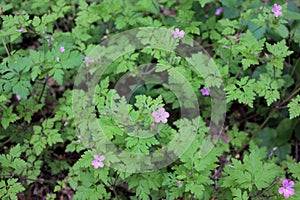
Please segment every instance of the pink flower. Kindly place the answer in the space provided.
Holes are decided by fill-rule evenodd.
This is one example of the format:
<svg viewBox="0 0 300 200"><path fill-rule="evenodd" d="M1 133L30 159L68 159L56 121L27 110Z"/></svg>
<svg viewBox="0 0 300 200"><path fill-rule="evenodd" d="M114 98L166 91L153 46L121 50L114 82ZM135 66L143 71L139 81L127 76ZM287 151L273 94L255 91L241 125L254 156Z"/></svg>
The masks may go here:
<svg viewBox="0 0 300 200"><path fill-rule="evenodd" d="M54 41L54 38L52 37L49 38L51 39L49 40Z"/></svg>
<svg viewBox="0 0 300 200"><path fill-rule="evenodd" d="M208 88L204 88L200 89L200 90L203 96L209 96L210 94L210 89Z"/></svg>
<svg viewBox="0 0 300 200"><path fill-rule="evenodd" d="M164 110L166 109L162 108L158 108L160 109L156 112L154 111L152 114L152 115L155 119L155 122L158 123L161 121L163 123L167 123L167 118L169 117L169 113Z"/></svg>
<svg viewBox="0 0 300 200"><path fill-rule="evenodd" d="M56 59L57 63L58 62L60 61L60 57L57 56Z"/></svg>
<svg viewBox="0 0 300 200"><path fill-rule="evenodd" d="M24 32L25 28L24 30L24 27L22 27L17 31L20 32Z"/></svg>
<svg viewBox="0 0 300 200"><path fill-rule="evenodd" d="M65 49L62 45L60 48L60 52L64 52L65 50Z"/></svg>
<svg viewBox="0 0 300 200"><path fill-rule="evenodd" d="M179 29L177 28L173 31L172 32L172 33L175 39L178 38L183 38L185 34L184 30L179 31Z"/></svg>
<svg viewBox="0 0 300 200"><path fill-rule="evenodd" d="M95 61L90 59L87 57L85 57L84 60L88 63L94 63Z"/></svg>
<svg viewBox="0 0 300 200"><path fill-rule="evenodd" d="M101 162L105 160L105 156L103 155L98 156L100 155L94 155L94 160L92 161L92 165L93 165L95 169L100 168L98 167L103 168L104 167L104 163L103 162Z"/></svg>
<svg viewBox="0 0 300 200"><path fill-rule="evenodd" d="M215 15L220 15L222 12L222 7L221 7L217 9L216 8Z"/></svg>
<svg viewBox="0 0 300 200"><path fill-rule="evenodd" d="M50 42L48 42L47 45L50 46L51 46Z"/></svg>
<svg viewBox="0 0 300 200"><path fill-rule="evenodd" d="M295 191L292 187L294 187L294 183L293 181L289 181L286 179L285 178L282 182L282 186L284 187L280 187L278 190L279 194L284 194L285 199L286 198L288 198L292 195L294 195Z"/></svg>
<svg viewBox="0 0 300 200"><path fill-rule="evenodd" d="M274 4L274 8L273 6L272 11L273 12L275 17L281 16L282 14L283 13L279 10L282 10L282 7L280 5Z"/></svg>

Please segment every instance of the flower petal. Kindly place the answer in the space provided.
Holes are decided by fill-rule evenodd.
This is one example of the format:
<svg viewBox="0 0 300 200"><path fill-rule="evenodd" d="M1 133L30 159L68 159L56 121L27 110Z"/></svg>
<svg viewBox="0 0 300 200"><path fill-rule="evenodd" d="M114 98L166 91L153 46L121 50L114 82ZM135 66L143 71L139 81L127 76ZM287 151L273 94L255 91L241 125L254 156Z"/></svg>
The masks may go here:
<svg viewBox="0 0 300 200"><path fill-rule="evenodd" d="M155 118L155 122L158 123L161 121L160 117L156 117L158 118Z"/></svg>
<svg viewBox="0 0 300 200"><path fill-rule="evenodd" d="M98 165L101 169L102 168L104 167L104 163L103 162L99 162Z"/></svg>
<svg viewBox="0 0 300 200"><path fill-rule="evenodd" d="M159 108L159 112L158 110L159 115L163 115L165 111L165 109L163 108Z"/></svg>
<svg viewBox="0 0 300 200"><path fill-rule="evenodd" d="M283 194L285 189L282 187L281 186L278 190L279 194Z"/></svg>
<svg viewBox="0 0 300 200"><path fill-rule="evenodd" d="M288 187L289 183L290 182L286 179L284 179L283 181L282 179L282 184L284 187Z"/></svg>
<svg viewBox="0 0 300 200"><path fill-rule="evenodd" d="M288 182L288 187L294 187L294 183L295 182L292 181Z"/></svg>
<svg viewBox="0 0 300 200"><path fill-rule="evenodd" d="M185 34L186 33L182 30L181 30L178 35L179 35L179 37L183 38Z"/></svg>
<svg viewBox="0 0 300 200"><path fill-rule="evenodd" d="M278 11L282 9L282 6L278 5L277 8Z"/></svg>
<svg viewBox="0 0 300 200"><path fill-rule="evenodd" d="M101 161L105 160L105 157L106 156L102 155L98 157L100 158L97 160Z"/></svg>
<svg viewBox="0 0 300 200"><path fill-rule="evenodd" d="M285 198L289 198L290 194L286 192L284 192L284 196Z"/></svg>
<svg viewBox="0 0 300 200"><path fill-rule="evenodd" d="M291 188L287 188L285 191L285 193L288 193L290 195L294 195L295 191L295 190Z"/></svg>
<svg viewBox="0 0 300 200"><path fill-rule="evenodd" d="M153 111L155 112L152 112L152 116L155 118L159 117L157 112Z"/></svg>
<svg viewBox="0 0 300 200"><path fill-rule="evenodd" d="M99 166L99 162L95 160L94 161L93 159L92 164L94 167L95 168L97 169Z"/></svg>
<svg viewBox="0 0 300 200"><path fill-rule="evenodd" d="M169 113L167 112L166 112L161 116L164 118L168 118L169 117Z"/></svg>
<svg viewBox="0 0 300 200"><path fill-rule="evenodd" d="M162 123L167 123L167 119L166 118L162 118L164 119L161 119Z"/></svg>

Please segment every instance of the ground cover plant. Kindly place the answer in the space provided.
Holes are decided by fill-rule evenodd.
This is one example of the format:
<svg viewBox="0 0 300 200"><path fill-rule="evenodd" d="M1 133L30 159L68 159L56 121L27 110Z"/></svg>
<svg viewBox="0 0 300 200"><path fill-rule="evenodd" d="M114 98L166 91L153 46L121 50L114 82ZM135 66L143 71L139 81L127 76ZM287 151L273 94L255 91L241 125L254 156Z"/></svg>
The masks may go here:
<svg viewBox="0 0 300 200"><path fill-rule="evenodd" d="M0 72L0 199L125 199L159 200L166 199L234 200L261 199L300 199L300 91L300 5L299 1L267 0L262 1L242 0L112 0L91 1L75 0L37 1L5 0L0 2L1 23Z"/></svg>

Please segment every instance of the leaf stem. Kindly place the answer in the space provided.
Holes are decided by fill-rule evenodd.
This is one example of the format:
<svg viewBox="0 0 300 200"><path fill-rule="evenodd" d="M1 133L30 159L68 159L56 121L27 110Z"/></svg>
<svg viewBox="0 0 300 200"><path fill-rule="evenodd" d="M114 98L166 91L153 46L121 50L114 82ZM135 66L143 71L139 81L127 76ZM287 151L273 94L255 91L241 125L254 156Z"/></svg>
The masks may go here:
<svg viewBox="0 0 300 200"><path fill-rule="evenodd" d="M254 199L263 195L263 194L269 190L276 184L277 180L275 179L269 186L260 192L256 195L251 198L251 199L254 198Z"/></svg>
<svg viewBox="0 0 300 200"><path fill-rule="evenodd" d="M297 89L288 97L281 103L278 105L281 106L287 102L297 94L300 90L300 88Z"/></svg>
<svg viewBox="0 0 300 200"><path fill-rule="evenodd" d="M7 54L8 54L9 58L11 56L6 44L3 38L4 37L1 37L2 41L2 43L5 49Z"/></svg>
<svg viewBox="0 0 300 200"><path fill-rule="evenodd" d="M38 102L40 102L42 97L45 90L46 85L48 80L48 78L46 75L45 79L41 93L38 99Z"/></svg>
<svg viewBox="0 0 300 200"><path fill-rule="evenodd" d="M260 131L266 124L269 120L274 114L278 109L278 107L281 107L283 105L296 95L300 90L300 88L297 89L289 96L278 105L274 108L273 109L268 116L255 132L251 137L250 140L239 149L238 149L236 154L238 154L242 151L249 145L250 141L256 137L259 133Z"/></svg>

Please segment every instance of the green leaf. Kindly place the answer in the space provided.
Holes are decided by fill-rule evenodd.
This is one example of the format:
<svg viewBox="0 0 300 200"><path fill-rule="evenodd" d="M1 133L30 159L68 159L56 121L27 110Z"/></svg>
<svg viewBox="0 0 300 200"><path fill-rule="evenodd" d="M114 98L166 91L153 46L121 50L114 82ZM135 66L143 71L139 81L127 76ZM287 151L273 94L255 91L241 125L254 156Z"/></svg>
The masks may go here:
<svg viewBox="0 0 300 200"><path fill-rule="evenodd" d="M283 38L287 38L289 35L289 30L286 28L287 27L281 24L276 30L275 28L275 32L276 32Z"/></svg>
<svg viewBox="0 0 300 200"><path fill-rule="evenodd" d="M0 198L3 199L7 199L16 200L18 199L17 196L18 193L24 191L25 189L23 185L20 185L22 184L18 182L18 179L14 178L7 180L7 185L3 179L0 183Z"/></svg>
<svg viewBox="0 0 300 200"><path fill-rule="evenodd" d="M63 78L64 72L63 70L58 68L56 68L52 69L49 73L51 75L53 75L53 79L60 85L64 84L63 83Z"/></svg>
<svg viewBox="0 0 300 200"><path fill-rule="evenodd" d="M300 95L297 95L296 98L292 99L292 101L288 104L289 116L290 114L289 118L292 119L296 118L296 117L300 116Z"/></svg>
<svg viewBox="0 0 300 200"><path fill-rule="evenodd" d="M39 25L41 21L39 17L37 16L36 16L33 18L32 25L36 27L37 26Z"/></svg>
<svg viewBox="0 0 300 200"><path fill-rule="evenodd" d="M259 80L255 86L254 86L256 93L260 96L265 98L267 102L268 107L269 106L274 102L280 98L280 95L278 90L279 88L277 82L277 80L273 80L268 74L260 74L259 79Z"/></svg>
<svg viewBox="0 0 300 200"><path fill-rule="evenodd" d="M1 123L4 129L6 129L9 125L9 124L14 122L20 118L15 114L13 113L12 112L13 107L11 105L10 107L3 111L3 114L1 118Z"/></svg>
<svg viewBox="0 0 300 200"><path fill-rule="evenodd" d="M231 102L233 100L238 100L238 102L242 103L247 104L250 106L248 107L253 107L253 102L255 98L255 94L256 95L254 91L255 84L255 80L253 79L249 79L249 77L245 76L247 77L243 77L240 81L236 81L236 82L237 83L228 85L225 89L226 91L226 95L227 99L226 100L227 102Z"/></svg>
<svg viewBox="0 0 300 200"><path fill-rule="evenodd" d="M30 145L31 144L33 145L33 149L36 154L36 155L40 155L42 152L46 147L47 142L45 137L42 136L37 134L35 134L31 137L30 141Z"/></svg>
<svg viewBox="0 0 300 200"><path fill-rule="evenodd" d="M49 130L51 129L48 129L43 132L46 134L47 138L47 144L48 142L49 146L53 146L53 144L55 144L59 142L63 142L63 139L62 139L60 134L57 132L60 130L55 129Z"/></svg>
<svg viewBox="0 0 300 200"><path fill-rule="evenodd" d="M3 102L5 103L7 100L6 96L3 94L1 94L0 97L0 103L4 103Z"/></svg>
<svg viewBox="0 0 300 200"><path fill-rule="evenodd" d="M213 0L198 0L199 4L200 2L201 7L203 7L208 3L213 2Z"/></svg>
<svg viewBox="0 0 300 200"><path fill-rule="evenodd" d="M223 6L231 7L235 7L237 4L237 0L220 0L220 3L221 1Z"/></svg>
<svg viewBox="0 0 300 200"><path fill-rule="evenodd" d="M30 94L29 89L30 88L32 87L29 81L21 81L17 82L13 88L13 92L16 94L20 95L22 98L26 99L29 94Z"/></svg>
<svg viewBox="0 0 300 200"><path fill-rule="evenodd" d="M288 142L288 141L291 137L293 129L292 128L292 120L291 120L287 118L286 118L282 120L279 124L276 130L277 132L278 145L282 145Z"/></svg>
<svg viewBox="0 0 300 200"><path fill-rule="evenodd" d="M239 24L237 20L222 19L217 22L220 23L223 29L222 30L222 34L225 35L230 35L234 34L239 27Z"/></svg>
<svg viewBox="0 0 300 200"><path fill-rule="evenodd" d="M248 134L246 132L240 131L238 129L236 124L231 128L233 129L227 132L230 139L231 144L235 147L240 147L248 141Z"/></svg>
<svg viewBox="0 0 300 200"><path fill-rule="evenodd" d="M290 49L286 46L286 42L287 41L283 40L279 42L276 42L278 43L272 45L268 43L266 43L267 50L273 55L272 59L273 63L271 62L270 64L276 68L281 69L283 69L283 58L287 57L288 56L294 52L292 51L287 50Z"/></svg>
<svg viewBox="0 0 300 200"><path fill-rule="evenodd" d="M250 151L251 151L249 155L245 155L243 159L243 165L238 159L232 159L232 164L225 166L224 171L226 175L223 179L223 183L222 186L230 188L234 187L235 188L242 188L246 189L250 192L254 185L259 190L266 188L271 185L271 184L276 178L284 173L282 169L273 162L267 163L262 161L264 157L268 154L266 153L265 149L261 149L256 146L252 145L253 143L250 146ZM235 195L236 193L238 191L233 191ZM268 173L265 172L268 171Z"/></svg>
<svg viewBox="0 0 300 200"><path fill-rule="evenodd" d="M11 148L10 153L10 155L13 157L11 158L16 158L20 157L21 153L22 153L21 149L20 144L17 144L15 147Z"/></svg>
<svg viewBox="0 0 300 200"><path fill-rule="evenodd" d="M259 54L262 50L265 42L265 39L262 39L258 41L254 36L250 30L248 30L245 34L241 36L239 45L237 46L237 50L243 55L244 59L242 61L244 71L245 70L251 66L249 65L258 64Z"/></svg>
<svg viewBox="0 0 300 200"><path fill-rule="evenodd" d="M288 169L289 167L289 172L290 172L292 173L294 177L298 178L299 181L300 177L300 163L295 163L293 159L293 162L288 162L287 165Z"/></svg>
<svg viewBox="0 0 300 200"><path fill-rule="evenodd" d="M284 15L286 18L300 20L300 13L295 12L287 10L284 14Z"/></svg>
<svg viewBox="0 0 300 200"><path fill-rule="evenodd" d="M292 37L295 42L299 42L300 40L300 21L299 20L295 21L292 25L290 34L294 37Z"/></svg>
<svg viewBox="0 0 300 200"><path fill-rule="evenodd" d="M242 195L242 191L240 189L236 188L231 188L231 191L234 198L232 199L235 200L248 200L249 198L249 197L246 191L245 190Z"/></svg>
<svg viewBox="0 0 300 200"><path fill-rule="evenodd" d="M204 191L205 189L203 185L195 184L192 182L186 185L186 191L189 191L197 197L197 199L203 199Z"/></svg>

